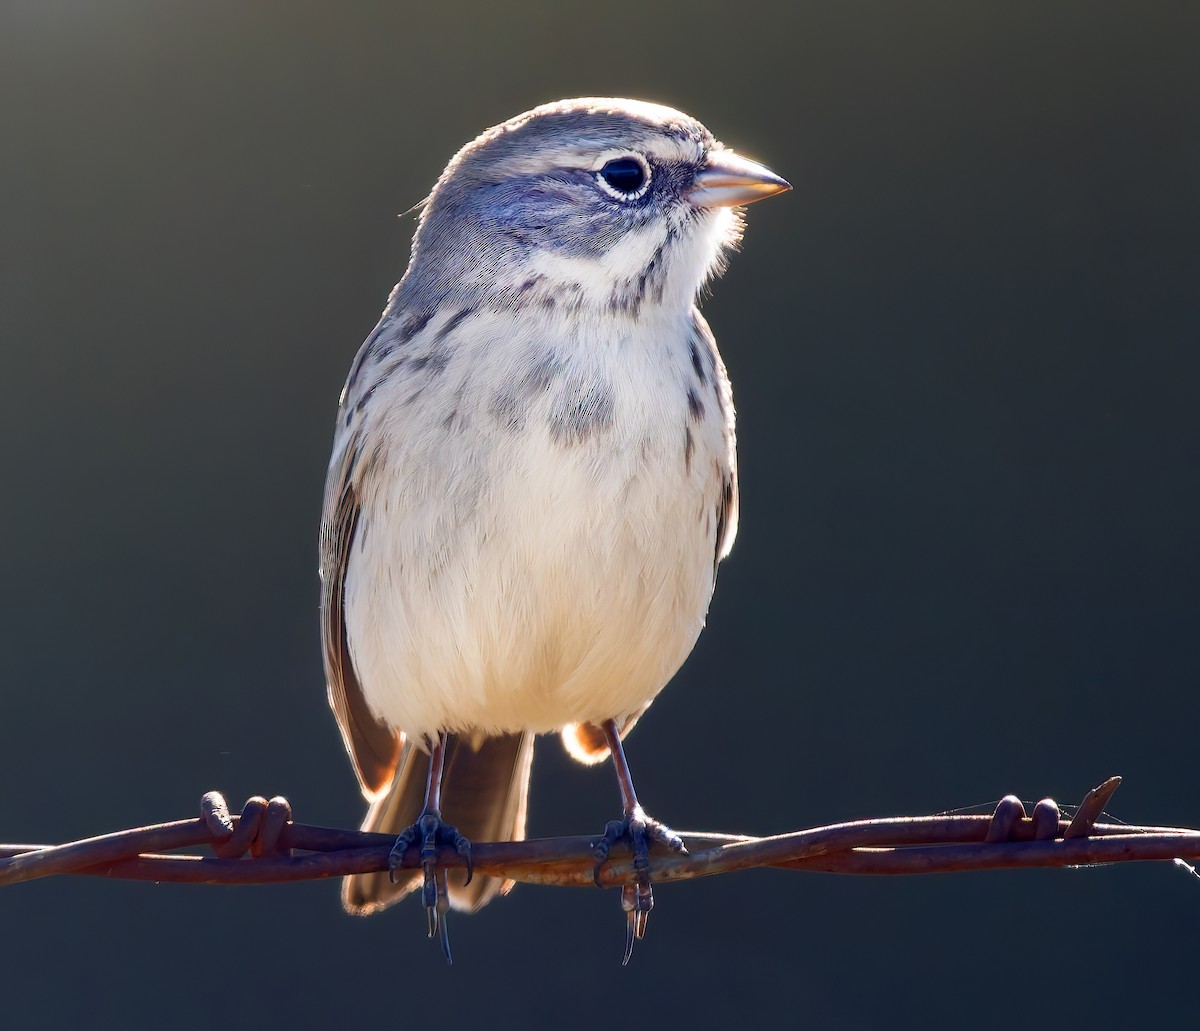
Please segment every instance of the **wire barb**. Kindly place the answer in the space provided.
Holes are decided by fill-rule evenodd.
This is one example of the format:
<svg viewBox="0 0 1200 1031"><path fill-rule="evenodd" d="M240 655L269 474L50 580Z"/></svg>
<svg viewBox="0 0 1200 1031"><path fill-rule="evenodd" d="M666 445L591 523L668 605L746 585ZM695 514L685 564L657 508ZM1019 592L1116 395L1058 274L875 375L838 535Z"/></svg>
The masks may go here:
<svg viewBox="0 0 1200 1031"><path fill-rule="evenodd" d="M1097 820L1102 813L1121 782L1121 777L1115 775L1089 791L1080 805L1064 834L1064 839L1071 839L1088 836L1092 832Z"/></svg>

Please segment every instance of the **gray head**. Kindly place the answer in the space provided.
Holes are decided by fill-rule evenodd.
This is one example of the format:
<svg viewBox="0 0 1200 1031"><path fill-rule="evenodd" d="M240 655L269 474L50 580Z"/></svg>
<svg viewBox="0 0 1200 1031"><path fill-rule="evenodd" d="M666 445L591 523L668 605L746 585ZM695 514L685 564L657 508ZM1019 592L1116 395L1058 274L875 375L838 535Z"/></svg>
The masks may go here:
<svg viewBox="0 0 1200 1031"><path fill-rule="evenodd" d="M451 160L426 202L414 243L411 264L393 302L411 308L430 308L449 295L508 306L557 305L638 312L645 304L690 305L706 278L720 270L722 254L741 237L740 206L789 188L787 183L762 166L727 151L700 122L670 108L628 100L590 98L563 101L539 107L484 132Z"/></svg>

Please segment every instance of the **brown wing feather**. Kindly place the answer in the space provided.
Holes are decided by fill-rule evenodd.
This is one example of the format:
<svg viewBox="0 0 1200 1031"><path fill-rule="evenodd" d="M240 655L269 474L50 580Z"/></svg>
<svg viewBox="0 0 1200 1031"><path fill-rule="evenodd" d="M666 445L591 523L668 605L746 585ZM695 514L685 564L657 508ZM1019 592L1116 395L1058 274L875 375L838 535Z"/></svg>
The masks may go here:
<svg viewBox="0 0 1200 1031"><path fill-rule="evenodd" d="M321 533L321 614L323 647L329 702L336 716L346 748L352 759L364 793L371 798L387 790L395 773L405 736L377 720L365 700L355 672L349 646L344 616L344 584L348 559L358 524L360 509L355 483L358 450L351 441L347 444L341 461L330 468Z"/></svg>

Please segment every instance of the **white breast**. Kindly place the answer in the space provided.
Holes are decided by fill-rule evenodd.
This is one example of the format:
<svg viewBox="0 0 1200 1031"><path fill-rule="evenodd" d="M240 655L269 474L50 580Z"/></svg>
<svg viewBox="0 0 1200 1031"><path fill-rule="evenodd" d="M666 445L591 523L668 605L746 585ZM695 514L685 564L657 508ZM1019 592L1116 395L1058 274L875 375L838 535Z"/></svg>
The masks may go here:
<svg viewBox="0 0 1200 1031"><path fill-rule="evenodd" d="M724 388L719 359L703 393L700 416L687 402L697 378L689 352L690 317L651 312L638 321L617 317L539 322L537 338L514 313L480 312L460 318L448 360L403 368L382 382L363 415L363 451L376 457L360 486L362 509L346 575L346 620L352 656L367 702L385 721L408 732L555 730L569 722L623 717L646 706L685 660L702 628L713 584L719 501L730 475L732 430L713 391ZM407 345L414 356L433 346L444 318Z"/></svg>

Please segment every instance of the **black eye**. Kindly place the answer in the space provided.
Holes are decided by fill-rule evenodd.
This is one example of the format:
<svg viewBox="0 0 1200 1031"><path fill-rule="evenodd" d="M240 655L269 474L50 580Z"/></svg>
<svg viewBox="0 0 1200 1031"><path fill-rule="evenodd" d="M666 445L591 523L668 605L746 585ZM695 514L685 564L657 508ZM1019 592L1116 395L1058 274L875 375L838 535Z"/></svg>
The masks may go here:
<svg viewBox="0 0 1200 1031"><path fill-rule="evenodd" d="M608 161L599 171L599 176L617 195L626 196L637 194L645 185L649 177L647 168L644 163L633 157L620 157Z"/></svg>

